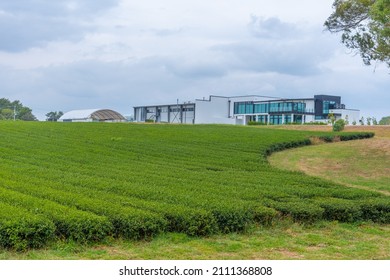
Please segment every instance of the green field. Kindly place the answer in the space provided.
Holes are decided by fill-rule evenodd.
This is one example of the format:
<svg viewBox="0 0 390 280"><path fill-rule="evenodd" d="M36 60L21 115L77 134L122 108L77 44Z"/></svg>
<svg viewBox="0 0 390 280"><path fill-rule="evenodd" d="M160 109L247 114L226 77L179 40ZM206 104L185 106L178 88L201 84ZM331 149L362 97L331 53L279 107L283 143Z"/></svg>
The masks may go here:
<svg viewBox="0 0 390 280"><path fill-rule="evenodd" d="M257 224L276 227L286 219L305 224L326 220L348 222L364 221L382 223L390 223L390 201L388 197L376 192L350 188L300 173L279 170L269 165L265 156L273 151L308 144L308 138L319 133L229 126L203 125L198 126L77 123L0 122L0 246L7 248L22 249L42 247L56 240L74 241L79 244L115 239L120 240L149 239L172 231L189 236L201 236L223 233L241 232Z"/></svg>

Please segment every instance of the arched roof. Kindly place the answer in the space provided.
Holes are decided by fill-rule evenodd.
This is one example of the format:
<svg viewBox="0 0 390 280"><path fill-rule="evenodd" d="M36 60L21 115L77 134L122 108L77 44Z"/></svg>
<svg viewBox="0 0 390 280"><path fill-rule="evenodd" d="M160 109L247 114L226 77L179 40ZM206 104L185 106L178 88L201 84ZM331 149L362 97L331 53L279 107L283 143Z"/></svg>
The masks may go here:
<svg viewBox="0 0 390 280"><path fill-rule="evenodd" d="M85 110L76 110L70 111L64 114L64 115L59 119L63 121L66 120L84 120L91 119L99 121L109 121L114 120L118 121L125 120L125 118L119 113L115 111L108 109L87 109Z"/></svg>

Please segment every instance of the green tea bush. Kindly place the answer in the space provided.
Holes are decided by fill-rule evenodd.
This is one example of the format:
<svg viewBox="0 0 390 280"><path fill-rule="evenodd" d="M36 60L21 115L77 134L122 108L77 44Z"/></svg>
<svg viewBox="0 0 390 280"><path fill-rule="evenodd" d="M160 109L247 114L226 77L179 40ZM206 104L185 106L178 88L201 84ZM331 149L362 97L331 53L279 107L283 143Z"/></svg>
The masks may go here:
<svg viewBox="0 0 390 280"><path fill-rule="evenodd" d="M254 121L250 121L246 124L249 125L267 125L267 123Z"/></svg>
<svg viewBox="0 0 390 280"><path fill-rule="evenodd" d="M366 133L324 133L263 128L253 129L248 127L216 125L160 125L85 123L17 123L0 122L0 204L12 209L0 213L0 246L25 248L41 246L53 238L71 240L84 243L98 241L108 236L130 239L148 239L162 232L182 232L192 236L202 236L220 232L235 232L244 230L253 223L268 225L276 223L279 217L288 216L298 222L311 222L323 219L333 219L346 221L367 220L378 222L389 222L388 198L373 192L348 188L298 172L289 172L276 169L269 165L266 157L273 152L311 144L308 138L318 136L329 137L329 141L358 139L373 136ZM29 222L38 235L23 234ZM14 210L21 215L3 214Z"/></svg>
<svg viewBox="0 0 390 280"><path fill-rule="evenodd" d="M103 239L112 232L112 225L106 217L98 216L92 213L78 210L74 208L69 208L49 200L41 199L10 190L0 188L0 201L4 201L9 204L25 209L32 213L39 214L48 218L55 224L56 230L56 235L60 238L68 239L83 243L93 241L98 241Z"/></svg>
<svg viewBox="0 0 390 280"><path fill-rule="evenodd" d="M255 222L259 223L259 224L268 226L272 224L275 219L279 216L279 212L272 208L271 208L264 206L259 206L254 209L254 218Z"/></svg>
<svg viewBox="0 0 390 280"><path fill-rule="evenodd" d="M304 140L295 141L278 143L270 145L270 146L265 149L265 156L269 156L270 155L274 152L281 151L286 149L295 148L303 146L310 145L311 143L312 142L308 139L304 139Z"/></svg>
<svg viewBox="0 0 390 280"><path fill-rule="evenodd" d="M364 139L371 138L375 136L375 133L371 132L365 132L361 133L345 134L340 135L340 140L343 141L356 140L360 139Z"/></svg>
<svg viewBox="0 0 390 280"><path fill-rule="evenodd" d="M390 222L390 200L386 198L379 198L377 199L372 199L364 200L360 202L360 206L362 213L362 218L365 220L370 220L374 222L384 223L389 224Z"/></svg>
<svg viewBox="0 0 390 280"><path fill-rule="evenodd" d="M362 220L362 212L359 205L355 202L347 200L328 197L329 198L323 198L317 200L320 207L324 209L323 218L329 220L337 220L343 222L354 222Z"/></svg>
<svg viewBox="0 0 390 280"><path fill-rule="evenodd" d="M50 220L40 215L35 215L21 209L6 204L0 203L0 246L6 248L12 248L18 250L24 250L30 248L41 248L54 238L55 226Z"/></svg>
<svg viewBox="0 0 390 280"><path fill-rule="evenodd" d="M298 222L311 223L322 219L323 217L324 209L316 204L309 200L304 200L292 199L285 201L274 201L268 204L270 207L274 208L282 213L282 215L291 217L294 221Z"/></svg>

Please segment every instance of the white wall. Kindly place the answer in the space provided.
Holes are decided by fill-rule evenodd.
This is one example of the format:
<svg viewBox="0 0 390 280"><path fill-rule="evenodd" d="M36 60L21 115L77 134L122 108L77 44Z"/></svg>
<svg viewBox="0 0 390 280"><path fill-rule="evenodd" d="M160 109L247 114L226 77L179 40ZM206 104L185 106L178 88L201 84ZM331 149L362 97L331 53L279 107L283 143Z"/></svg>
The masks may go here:
<svg viewBox="0 0 390 280"><path fill-rule="evenodd" d="M229 98L223 97L214 96L210 96L210 100L196 100L195 103L195 124L217 124L215 123L223 124L235 124L235 119L231 115L229 119L229 109L230 111L229 102Z"/></svg>
<svg viewBox="0 0 390 280"><path fill-rule="evenodd" d="M346 120L347 117L348 119L349 124L351 124L355 121L358 125L359 124L360 116L360 110L344 109L332 109L334 110L329 110L330 113L339 114L341 114L341 119Z"/></svg>

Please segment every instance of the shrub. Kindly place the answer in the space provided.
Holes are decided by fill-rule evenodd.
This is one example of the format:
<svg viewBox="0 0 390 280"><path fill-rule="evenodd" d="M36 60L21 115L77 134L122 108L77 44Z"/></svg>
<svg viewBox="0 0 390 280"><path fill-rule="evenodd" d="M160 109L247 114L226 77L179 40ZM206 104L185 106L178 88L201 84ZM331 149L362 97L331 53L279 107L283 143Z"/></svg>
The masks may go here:
<svg viewBox="0 0 390 280"><path fill-rule="evenodd" d="M99 241L112 232L112 226L106 217L98 216L92 213L78 210L74 208L67 207L51 201L34 197L10 190L0 188L0 200L17 207L25 209L32 213L44 216L51 220L55 224L56 228L55 232L58 237L73 240L79 242Z"/></svg>
<svg viewBox="0 0 390 280"><path fill-rule="evenodd" d="M328 197L324 198L318 200L318 205L324 209L323 218L329 220L337 220L343 222L354 222L358 221L362 219L362 213L358 204L355 202L348 200Z"/></svg>
<svg viewBox="0 0 390 280"><path fill-rule="evenodd" d="M362 218L366 220L370 220L374 222L386 223L390 223L390 199L378 198L374 200L373 199L361 201L360 204L361 209L362 213Z"/></svg>
<svg viewBox="0 0 390 280"><path fill-rule="evenodd" d="M313 122L309 122L302 124L305 125L326 125L328 124L324 122L320 122L317 121Z"/></svg>
<svg viewBox="0 0 390 280"><path fill-rule="evenodd" d="M344 130L345 125L345 121L342 119L340 119L336 121L333 125L333 131L338 132Z"/></svg>
<svg viewBox="0 0 390 280"><path fill-rule="evenodd" d="M218 232L218 227L217 222L215 218L212 213L205 210L186 208L178 205L174 207L176 211L172 211L168 207L159 209L159 212L162 213L167 220L168 221L168 225L167 229L172 232L182 232L187 234L191 236L203 236Z"/></svg>
<svg viewBox="0 0 390 280"><path fill-rule="evenodd" d="M355 140L362 139L371 138L375 136L375 133L371 132L364 132L360 133L346 134L340 135L340 140L343 141Z"/></svg>
<svg viewBox="0 0 390 280"><path fill-rule="evenodd" d="M274 220L278 215L280 213L274 209L267 207L263 206L259 206L254 209L254 221L260 224L265 225L271 225Z"/></svg>
<svg viewBox="0 0 390 280"><path fill-rule="evenodd" d="M254 121L250 121L246 124L251 125L267 125L267 123Z"/></svg>
<svg viewBox="0 0 390 280"><path fill-rule="evenodd" d="M325 136L320 136L319 139L323 140L323 141L328 143L333 142L335 137L332 135L323 135Z"/></svg>
<svg viewBox="0 0 390 280"><path fill-rule="evenodd" d="M18 250L25 250L29 248L36 248L43 247L46 243L54 238L55 226L50 220L40 215L32 214L24 210L5 204L0 204L0 246L6 248L12 248Z"/></svg>
<svg viewBox="0 0 390 280"><path fill-rule="evenodd" d="M303 222L312 223L316 221L321 220L324 212L324 209L312 202L308 200L301 200L292 198L285 201L274 201L269 204L270 207L274 208L282 213L283 215L292 217L294 221L299 222Z"/></svg>
<svg viewBox="0 0 390 280"><path fill-rule="evenodd" d="M311 143L310 139L306 139L302 140L287 142L278 143L270 145L266 150L265 148L265 155L268 156L272 154L274 152L281 151L287 149L299 147L304 146L312 144Z"/></svg>

